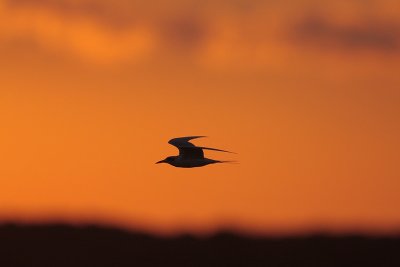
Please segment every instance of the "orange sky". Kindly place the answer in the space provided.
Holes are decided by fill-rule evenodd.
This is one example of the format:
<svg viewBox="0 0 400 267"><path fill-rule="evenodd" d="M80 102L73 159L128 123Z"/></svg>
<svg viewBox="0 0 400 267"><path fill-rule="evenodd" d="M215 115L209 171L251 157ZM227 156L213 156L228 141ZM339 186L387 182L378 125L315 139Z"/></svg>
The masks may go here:
<svg viewBox="0 0 400 267"><path fill-rule="evenodd" d="M0 0L0 183L0 218L21 220L58 219L76 222L97 220L127 227L140 227L159 232L182 231L206 231L228 226L247 231L263 232L326 229L333 231L361 230L382 232L400 230L400 174L399 163L400 137L400 7L397 1L323 1L293 0L291 4L224 0L212 1L155 1L146 4L142 1L78 0ZM154 165L156 161L178 152L166 142L171 138L185 135L207 135L211 138L195 140L197 144L235 151L238 155L207 152L211 158L240 160L239 165L217 165L194 169L178 169L165 165Z"/></svg>

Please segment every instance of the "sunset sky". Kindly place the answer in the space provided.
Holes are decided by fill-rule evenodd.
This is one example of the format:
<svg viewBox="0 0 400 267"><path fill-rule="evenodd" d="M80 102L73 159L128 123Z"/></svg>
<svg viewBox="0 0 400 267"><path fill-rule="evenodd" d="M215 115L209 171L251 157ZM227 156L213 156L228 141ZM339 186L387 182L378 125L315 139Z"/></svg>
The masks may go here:
<svg viewBox="0 0 400 267"><path fill-rule="evenodd" d="M226 228L255 233L296 232L320 230L339 232L346 231L387 232L400 231L400 2L396 0L325 0L258 1L236 0L0 0L0 220L29 221L58 220L72 222L97 222L164 233L185 232L201 233ZM211 159L238 160L240 164L221 164L192 169L180 169L154 163L178 151L166 142L171 138L185 135L206 135L210 137L196 140L196 144L235 151L238 155L206 151Z"/></svg>

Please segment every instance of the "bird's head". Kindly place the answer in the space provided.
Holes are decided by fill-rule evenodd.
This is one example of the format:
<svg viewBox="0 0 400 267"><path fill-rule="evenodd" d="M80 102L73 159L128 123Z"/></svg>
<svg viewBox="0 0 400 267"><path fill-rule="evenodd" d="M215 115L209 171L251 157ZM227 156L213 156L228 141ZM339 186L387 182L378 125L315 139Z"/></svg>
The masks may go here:
<svg viewBox="0 0 400 267"><path fill-rule="evenodd" d="M170 156L168 157L163 160L156 162L156 164L162 163L166 163L170 164L175 161L175 159L178 157L176 156Z"/></svg>

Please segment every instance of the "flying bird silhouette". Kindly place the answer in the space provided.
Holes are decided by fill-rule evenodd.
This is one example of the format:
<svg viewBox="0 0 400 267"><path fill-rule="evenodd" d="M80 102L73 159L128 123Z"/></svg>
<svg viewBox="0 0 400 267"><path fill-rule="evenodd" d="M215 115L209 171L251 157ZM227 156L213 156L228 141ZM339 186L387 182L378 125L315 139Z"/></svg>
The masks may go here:
<svg viewBox="0 0 400 267"><path fill-rule="evenodd" d="M205 136L189 136L187 137L182 137L171 139L168 143L178 148L179 152L179 156L170 156L160 161L156 162L156 164L161 163L167 163L173 166L182 168L186 168L201 167L209 164L222 163L228 163L234 161L224 161L209 159L204 157L204 150L210 150L222 152L233 153L229 151L218 149L213 148L203 147L196 146L189 141L196 138L207 137Z"/></svg>

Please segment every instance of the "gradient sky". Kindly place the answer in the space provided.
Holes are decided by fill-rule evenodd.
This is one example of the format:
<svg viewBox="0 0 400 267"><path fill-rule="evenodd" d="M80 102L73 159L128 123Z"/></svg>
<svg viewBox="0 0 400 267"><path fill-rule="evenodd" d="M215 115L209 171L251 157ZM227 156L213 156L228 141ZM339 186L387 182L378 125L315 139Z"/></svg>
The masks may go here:
<svg viewBox="0 0 400 267"><path fill-rule="evenodd" d="M184 231L201 232L227 227L254 232L285 232L321 229L332 231L358 230L380 232L400 230L400 171L399 162L400 140L400 5L397 0L343 1L320 1L302 0L284 1L170 0L166 1L98 0L0 0L0 218L24 220L60 219L73 222L98 221L129 227L139 227L159 232ZM178 169L165 165L154 165L156 161L178 152L166 142L171 138L186 135L206 135L210 138L195 140L196 144L236 151L237 155L206 152L210 158L239 160L237 165L216 165L193 169Z"/></svg>

